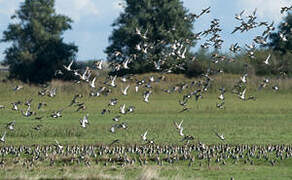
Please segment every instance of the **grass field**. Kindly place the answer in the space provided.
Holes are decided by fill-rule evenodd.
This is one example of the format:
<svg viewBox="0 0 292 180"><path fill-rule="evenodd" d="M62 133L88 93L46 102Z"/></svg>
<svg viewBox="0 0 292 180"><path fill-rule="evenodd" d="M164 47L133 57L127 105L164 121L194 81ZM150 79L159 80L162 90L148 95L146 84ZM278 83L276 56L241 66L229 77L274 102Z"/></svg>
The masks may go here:
<svg viewBox="0 0 292 180"><path fill-rule="evenodd" d="M257 100L243 101L230 92L233 83L239 79L235 76L225 75L225 77L217 77L208 93L204 94L202 99L196 102L193 98L188 103L189 111L179 113L182 108L178 102L190 90L186 90L181 93L175 92L171 94L164 93L159 89L169 87L180 81L188 82L193 81L180 76L167 76L167 82L154 83L152 89L153 93L150 97L150 103L143 102L142 89L136 94L132 85L128 96L121 96L120 86L124 87L128 84L122 84L118 87L113 89L113 93L106 97L88 97L89 91L88 85L54 82L49 87L57 87L57 96L53 98L47 96L41 97L37 95L38 87L26 85L19 91L11 91L18 82L12 82L0 83L0 105L6 105L5 109L0 110L0 124L0 134L7 130L6 142L0 146L12 146L41 144L42 145L55 144L55 139L59 141L61 145L88 144L107 145L116 139L120 140L120 145L144 144L140 136L147 130L149 139L153 139L156 145L172 145L183 146L186 142L181 142L181 138L173 125L173 121L179 122L183 120L184 133L195 137L191 144L199 141L209 145L215 144L246 144L251 145L284 144L288 145L292 144L292 84L289 79L281 81L273 80L271 84L277 81L281 90L276 92L269 88L257 90L258 83L261 78L254 78L249 82L247 94L255 96ZM273 166L266 162L259 161L253 165L246 164L242 162L238 164L227 163L227 165L212 163L208 165L204 162L195 161L193 167L188 167L186 162L180 162L174 165L158 166L154 163L146 166L131 165L123 167L115 164L106 167L102 165L93 165L89 167L82 165L62 166L62 165L51 167L44 163L28 169L15 165L7 163L0 175L4 177L36 178L45 177L89 178L106 179L155 179L159 178L172 179L229 179L233 177L237 179L292 179L292 159L286 159ZM27 118L16 112L11 110L11 103L19 100L23 102L33 96L32 109L37 112L37 116L43 116L42 120L35 120L35 116ZM129 125L127 129L118 129L115 134L108 131L115 122L111 119L119 114L119 107L124 104L136 106L135 113L122 115L120 122L125 122ZM51 113L68 105L76 92L83 94L83 98L77 100L85 103L87 109L80 112L75 112L76 106L66 108L63 112L61 118L55 119L48 117ZM219 93L216 89L222 85L228 89L225 95L225 109L217 109L216 104ZM101 114L102 109L107 107L109 100L114 97L118 98L118 104L110 109L110 113ZM89 116L89 126L84 129L80 127L80 120L87 112ZM222 132L227 139L223 142L215 136L213 130ZM5 129L7 123L16 120L15 131ZM40 101L49 104L39 111L35 109ZM43 125L40 131L36 131L32 128L39 124ZM26 106L20 104L20 109L25 110ZM98 82L97 87L103 86L102 82Z"/></svg>

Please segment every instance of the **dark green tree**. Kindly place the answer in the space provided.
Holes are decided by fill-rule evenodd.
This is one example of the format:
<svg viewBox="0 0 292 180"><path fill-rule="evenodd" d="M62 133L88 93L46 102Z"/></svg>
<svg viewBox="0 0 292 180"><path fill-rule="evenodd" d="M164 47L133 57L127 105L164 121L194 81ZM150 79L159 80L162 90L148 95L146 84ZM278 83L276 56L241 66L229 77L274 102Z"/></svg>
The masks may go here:
<svg viewBox="0 0 292 180"><path fill-rule="evenodd" d="M280 24L278 28L278 32L272 33L271 33L269 37L270 39L270 43L267 45L270 47L274 50L277 51L282 52L280 53L285 54L288 52L292 52L292 14L288 13L288 14L285 18L283 23Z"/></svg>
<svg viewBox="0 0 292 180"><path fill-rule="evenodd" d="M289 75L290 77L292 74L292 62L291 58L292 52L292 14L289 12L282 22L279 26L277 32L273 33L271 33L269 37L270 41L268 44L268 47L274 50L276 57L275 61L276 63L275 69L273 74L277 73L278 74L284 73Z"/></svg>
<svg viewBox="0 0 292 180"><path fill-rule="evenodd" d="M152 71L154 68L154 64L160 63L164 68L176 67L184 61L190 58L177 58L177 54L174 55L172 47L175 43L182 53L186 49L185 56L188 57L190 54L189 50L194 44L192 31L194 18L189 14L187 9L183 7L183 3L179 0L125 0L125 8L118 18L112 25L114 29L110 38L109 37L110 44L105 51L108 56L108 61L113 62L121 62L129 59L133 62L129 66L136 72L141 72ZM179 46L180 43L184 46Z"/></svg>
<svg viewBox="0 0 292 180"><path fill-rule="evenodd" d="M69 64L71 60L73 60L78 49L73 43L68 44L64 43L62 36L65 31L71 29L72 20L68 17L56 13L54 8L55 0L25 0L25 2L21 3L20 8L11 18L15 22L8 25L8 29L3 34L2 42L12 42L12 46L5 50L5 57L4 64L9 65L10 77L18 79L25 82L36 83L43 83L51 80L54 76L56 70L60 68L65 64Z"/></svg>

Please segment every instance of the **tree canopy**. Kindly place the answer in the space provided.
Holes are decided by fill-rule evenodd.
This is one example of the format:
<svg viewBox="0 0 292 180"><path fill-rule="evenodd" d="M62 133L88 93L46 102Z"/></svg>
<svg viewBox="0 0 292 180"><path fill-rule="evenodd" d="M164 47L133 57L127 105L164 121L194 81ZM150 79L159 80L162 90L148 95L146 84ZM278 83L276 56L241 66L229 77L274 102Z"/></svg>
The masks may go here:
<svg viewBox="0 0 292 180"><path fill-rule="evenodd" d="M274 51L274 53L277 57L274 62L278 62L274 66L275 71L278 72L284 73L290 75L292 74L292 62L291 58L292 54L292 15L289 11L281 24L278 27L278 31L275 32L270 34L269 37L270 41L267 46Z"/></svg>
<svg viewBox="0 0 292 180"><path fill-rule="evenodd" d="M290 51L291 53L292 51L292 15L291 13L287 13L289 14L285 17L284 22L279 25L279 31L274 33L271 33L269 37L270 37L270 43L268 44L273 50L278 51L279 51L284 54Z"/></svg>
<svg viewBox="0 0 292 180"><path fill-rule="evenodd" d="M78 49L73 43L67 44L63 42L62 36L65 31L71 29L72 20L66 16L57 14L54 8L55 0L25 0L25 2L21 3L20 8L11 18L15 22L8 25L6 32L4 30L2 42L12 42L12 46L5 50L5 59L4 64L9 65L10 77L19 79L25 82L39 83L43 83L52 79L56 70L62 67L62 65L68 63L73 60Z"/></svg>
<svg viewBox="0 0 292 180"><path fill-rule="evenodd" d="M138 0L125 0L125 8L116 21L112 25L114 29L110 38L110 44L105 51L108 56L108 60L112 62L116 62L131 61L131 68L137 71L142 72L153 70L155 65L157 70L161 68L156 65L168 67L182 62L177 60L177 56L183 56L182 61L186 59L185 56L188 56L190 48L194 45L192 31L194 18L190 17L186 8L183 7L183 3L179 0ZM176 53L173 53L173 49L177 49Z"/></svg>

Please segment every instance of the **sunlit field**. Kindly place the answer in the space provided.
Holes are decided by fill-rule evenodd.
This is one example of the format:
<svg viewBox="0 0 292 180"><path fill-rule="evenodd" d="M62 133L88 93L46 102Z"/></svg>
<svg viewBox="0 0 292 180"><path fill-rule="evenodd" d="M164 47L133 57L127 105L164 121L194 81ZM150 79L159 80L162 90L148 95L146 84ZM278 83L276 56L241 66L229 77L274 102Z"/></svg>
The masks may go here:
<svg viewBox="0 0 292 180"><path fill-rule="evenodd" d="M269 0L250 3L246 1L230 1L226 4L208 1L168 0L122 0L100 1L29 0L15 1L9 3L0 0L0 11L1 17L0 34L0 179L126 179L149 180L163 179L167 180L226 179L232 180L253 179L292 179L292 2Z"/></svg>
<svg viewBox="0 0 292 180"><path fill-rule="evenodd" d="M268 87L258 90L258 85L262 78L256 77L250 77L246 93L255 97L255 100L242 101L236 94L231 93L232 86L238 81L239 76L227 75L214 76L214 81L207 92L197 101L193 98L189 99L187 106L188 110L181 112L183 108L179 103L184 95L196 89L196 87L190 87L180 92L167 93L162 91L180 83L190 83L199 79L188 79L178 75L166 75L166 80L152 83L152 93L149 99L149 103L143 102L143 92L148 89L140 87L139 91L135 92L135 78L148 80L149 75L135 76L132 81L122 83L119 79L117 85L108 96L93 97L89 96L90 88L87 83L76 84L69 82L65 83L57 81L52 82L46 89L57 88L55 97L39 96L38 92L43 88L32 85L24 85L23 89L13 92L13 88L21 83L13 81L4 82L0 83L0 105L6 106L0 112L1 127L0 136L6 131L5 143L1 143L3 168L1 174L4 178L13 176L22 178L37 177L92 178L107 179L142 178L188 179L200 178L228 179L232 177L237 178L260 179L267 176L273 179L278 177L291 178L291 159L287 151L282 153L283 159L276 155L276 151L267 152L266 159L263 154L259 157L250 157L243 153L243 157L236 162L231 157L218 161L220 150L210 158L199 159L199 151L192 151L185 160L179 160L171 163L162 159L168 157L167 153L153 153L149 155L146 163L140 163L139 158L143 159L146 155L128 152L127 156L131 159L131 163L123 163L111 162L109 158L118 158L118 154L99 154L103 148L128 147L134 146L141 147L190 147L199 146L203 144L209 147L221 147L228 146L232 149L238 146L247 145L251 147L265 148L272 146L284 145L291 148L292 130L292 96L291 91L292 83L290 79L281 80L273 79ZM35 153L24 153L17 156L13 153L3 156L5 147L16 147L27 146L33 149L38 145L56 148L56 153L52 149L47 156L41 155L42 161L37 160L33 161ZM74 158L79 159L82 154L70 155L64 153L58 154L56 140L64 147L81 146L91 146L96 148L94 157L84 154L85 161L66 163L66 159ZM183 121L184 133L195 138L188 142L183 140L173 123ZM219 89L222 85L226 88L224 109L217 108ZM77 98L78 103L84 103L86 108L77 112L77 105L68 106L71 102L74 95L81 93L83 98ZM22 116L21 110L26 111L27 107L24 102L32 97L31 108L36 114L29 117ZM134 113L120 114L120 108L124 103L126 107L135 106ZM87 113L89 123L86 128L81 128L80 121ZM113 124L127 123L127 128L116 128L114 133L110 131ZM17 101L23 102L19 106L20 111L13 111L11 103ZM125 88L130 83L129 91L127 96L121 96L121 88ZM56 118L51 117L52 112L62 110L62 117ZM15 121L15 130L8 130L6 126L8 122ZM147 138L154 143L152 144L143 141L141 137L148 130ZM118 98L118 103L114 106L108 106L111 98ZM213 131L224 133L225 141L220 140ZM102 77L97 80L97 88L104 86ZM273 83L279 84L280 91L271 90ZM37 105L44 101L47 105L38 110ZM121 116L119 122L115 122L111 119L117 116ZM161 75L152 74L156 79ZM160 161L154 158L161 157ZM103 109L108 110L103 114ZM40 130L35 130L38 125Z"/></svg>

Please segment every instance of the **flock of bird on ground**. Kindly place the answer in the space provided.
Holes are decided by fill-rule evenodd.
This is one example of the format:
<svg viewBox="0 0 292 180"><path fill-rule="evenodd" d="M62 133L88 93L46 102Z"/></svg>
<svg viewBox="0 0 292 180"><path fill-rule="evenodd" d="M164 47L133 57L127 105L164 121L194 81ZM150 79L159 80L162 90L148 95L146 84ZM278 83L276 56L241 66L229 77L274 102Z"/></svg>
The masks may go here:
<svg viewBox="0 0 292 180"><path fill-rule="evenodd" d="M164 165L172 165L186 163L190 167L196 166L200 167L216 165L223 165L243 163L250 165L255 165L260 164L264 161L273 166L277 165L280 161L284 160L291 159L292 155L292 145L233 145L227 144L207 145L200 142L190 145L156 145L152 144L144 145L118 145L114 146L110 145L60 145L57 140L55 145L38 145L28 146L22 145L18 146L10 146L0 147L0 153L2 157L0 161L0 167L4 167L7 165L20 165L26 168L32 168L37 167L44 162L49 162L49 166L70 166L78 164L79 165L90 166L95 164L104 166L113 165L127 166L138 164L142 166L151 164Z"/></svg>
<svg viewBox="0 0 292 180"><path fill-rule="evenodd" d="M56 139L54 145L48 145L42 146L36 145L31 147L27 146L21 146L17 147L9 146L0 146L0 153L2 157L1 165L5 164L4 156L8 155L12 155L16 157L13 161L15 164L21 162L28 167L35 165L37 161L50 160L51 165L59 161L65 164L71 164L75 162L83 162L87 165L90 165L90 157L94 158L96 162L102 162L106 165L107 163L130 164L138 162L142 165L147 164L147 160L155 162L160 165L165 162L173 163L179 160L185 160L189 161L189 167L193 164L195 159L202 160L208 160L208 165L213 159L218 163L226 164L227 160L230 159L235 163L242 159L245 163L255 164L256 159L264 158L273 165L278 161L292 157L292 147L288 145L268 145L264 146L220 144L218 145L206 145L199 141L195 146L189 143L195 139L192 135L184 133L183 119L179 122L173 122L174 128L181 137L180 142L186 142L186 144L181 146L163 146L157 145L153 139L148 138L148 134L149 130L145 129L140 136L141 142L146 145L118 145L120 139L115 139L110 145L86 145L82 146L72 145L63 146ZM89 96L96 97L103 96L107 96L112 93L112 89L117 87L117 80L120 80L122 84L126 84L125 88L121 88L121 95L127 96L130 88L134 86L135 92L144 91L142 98L146 105L150 103L151 95L153 94L152 87L153 83L157 83L165 81L166 77L163 73L160 77L151 76L147 79L135 79L134 76L128 75L120 77L116 76L108 76L101 87L96 86L96 76L95 70L103 70L105 65L102 61L96 62L94 69L89 67L84 70L73 69L73 61L67 65L63 65L63 70L57 70L55 75L60 76L66 73L70 73L77 79L75 83L79 83L83 82L87 83L91 90ZM203 97L211 85L213 80L211 76L219 72L210 69L201 75L201 79L197 81L193 81L189 83L181 83L166 89L162 89L164 92L170 94L176 92L181 93L188 89L190 92L183 95L183 99L179 100L179 104L183 109L177 112L182 113L189 110L188 104L193 97L196 102ZM246 46L249 57L254 59L255 44L263 45L267 44L266 40L269 35L275 28L273 27L274 23L262 22L256 22L256 10L250 15L245 20L243 16L245 10L234 16L241 24L236 27L232 33L243 32L262 26L266 28L262 35L258 36L253 39L254 43ZM210 28L204 31L193 35L196 40L200 40L202 36L212 35L213 36L200 46L208 49L211 45L215 48L221 48L223 41L218 33L222 30L219 25L219 19L213 19ZM248 76L246 65L246 71L234 86L232 93L236 94L240 100L246 101L251 100L256 100L256 97L247 94ZM44 116L38 116L37 112L33 111L31 106L33 98L29 97L25 102L17 101L11 103L13 111L19 112L25 117L35 116L35 119L41 120ZM135 112L135 107L122 104L119 108L119 115L112 118L114 123L109 129L110 133L115 133L119 129L125 129L130 128L127 123L123 122L119 123L121 117L127 114ZM62 112L69 107L76 107L76 112L87 110L86 103L78 101L83 98L83 94L76 94L67 106L48 115L48 117L56 119L62 117ZM165 56L175 56L184 60L187 48L184 44L188 44L187 40L183 44L180 40L171 45L172 52ZM133 61L130 57L120 63L113 63L109 66L115 71L123 69L130 69L129 64ZM44 87L38 93L39 96L47 96L53 99L57 94L57 88ZM226 88L222 87L218 96L219 102L215 104L218 109L224 109ZM116 98L111 98L109 102L101 112L101 114L110 113L112 107L116 107L119 100ZM90 124L88 112L80 120L80 128L87 128ZM192 14L184 18L191 18L196 19L210 12L210 7L201 11L200 15ZM135 48L143 53L147 53L147 49L152 47L141 42ZM226 57L214 53L212 57L212 62L215 63L226 60ZM165 62L162 60L154 63L155 68L165 73L171 72L171 68L162 71L161 65ZM230 46L230 52L237 53L243 49L237 43ZM269 87L271 81L266 77L260 84L259 89ZM135 33L143 39L147 39L147 30L143 34L139 28L136 28ZM7 131L13 131L16 125L16 121L12 121L6 125ZM221 141L225 142L224 134L214 130L214 135ZM37 106L37 111L48 105L47 102L39 102ZM270 66L271 53L263 62L266 66ZM20 160L21 154L27 154L32 156L24 161ZM23 89L23 85L18 85L12 90L16 92ZM283 41L287 41L286 34L280 32L279 35ZM6 143L6 132L3 132L0 141ZM282 7L281 14L292 9L292 7ZM270 85L275 92L279 90L278 84ZM33 127L34 130L39 131L42 129L42 124ZM25 111L19 107L22 103L27 107ZM122 56L122 52L115 52L114 56ZM8 108L4 105L0 105L0 111ZM137 157L128 156L130 153L139 155ZM196 158L192 152L197 152Z"/></svg>

